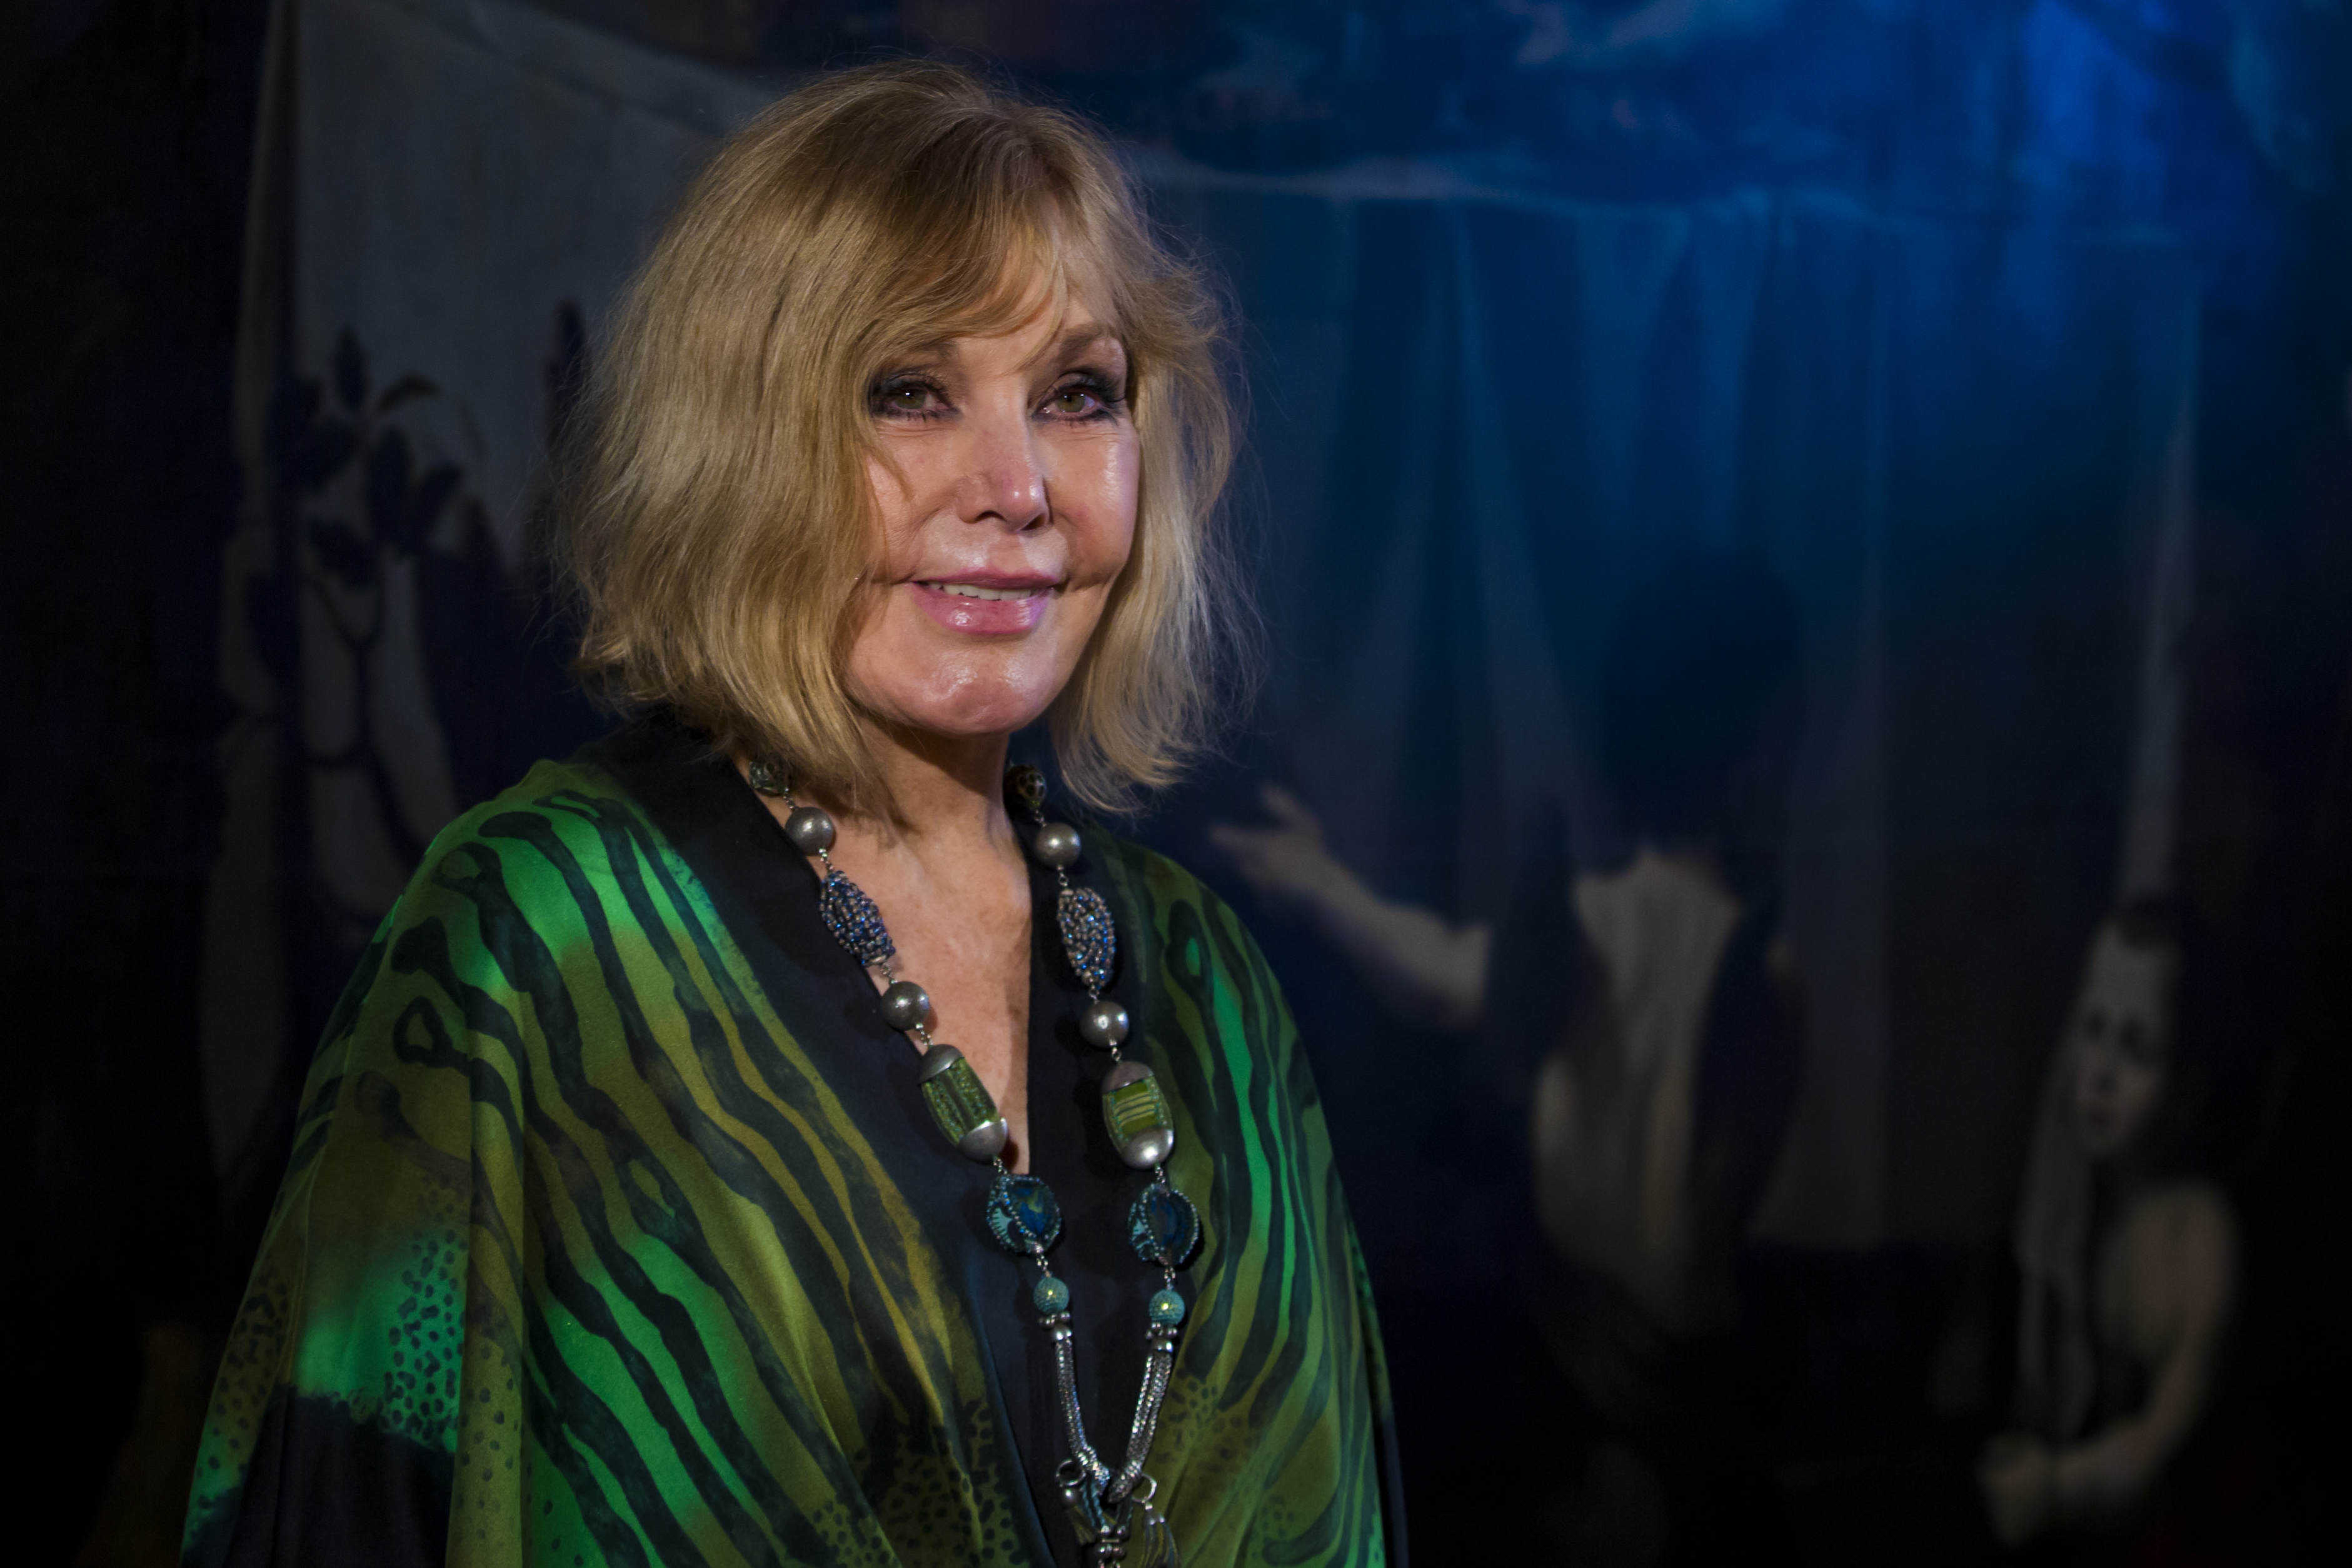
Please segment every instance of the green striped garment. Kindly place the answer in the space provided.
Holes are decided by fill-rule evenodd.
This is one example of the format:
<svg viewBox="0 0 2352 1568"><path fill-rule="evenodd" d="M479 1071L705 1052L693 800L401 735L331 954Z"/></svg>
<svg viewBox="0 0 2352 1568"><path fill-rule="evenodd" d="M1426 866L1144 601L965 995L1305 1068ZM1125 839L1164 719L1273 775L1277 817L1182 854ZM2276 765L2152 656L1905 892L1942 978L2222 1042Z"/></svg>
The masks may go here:
<svg viewBox="0 0 2352 1568"><path fill-rule="evenodd" d="M978 1216L991 1173L949 1150L923 1113L913 1051L879 1022L872 984L816 922L814 878L753 795L689 736L654 724L551 764L445 830L375 938L329 1026L308 1079L291 1160L213 1396L186 1531L189 1564L1036 1564L1076 1560L1050 1475L1064 1453L1028 1266L997 1250ZM1156 1068L1179 1134L1169 1174L1201 1207L1206 1239L1178 1283L1192 1305L1150 1470L1187 1564L1378 1564L1402 1557L1380 1340L1311 1076L1265 959L1230 910L1170 861L1090 830L1080 879L1110 900L1123 945L1113 992L1137 1021L1129 1053ZM1124 1215L1144 1181L1112 1157L1092 1091L1107 1064L1070 1026L1081 993L1057 954L1039 953L1033 980L1030 1098L1034 1158L1067 1216L1055 1268L1071 1282L1092 1442L1120 1453L1142 1363L1143 1302L1161 1280L1126 1250Z"/></svg>

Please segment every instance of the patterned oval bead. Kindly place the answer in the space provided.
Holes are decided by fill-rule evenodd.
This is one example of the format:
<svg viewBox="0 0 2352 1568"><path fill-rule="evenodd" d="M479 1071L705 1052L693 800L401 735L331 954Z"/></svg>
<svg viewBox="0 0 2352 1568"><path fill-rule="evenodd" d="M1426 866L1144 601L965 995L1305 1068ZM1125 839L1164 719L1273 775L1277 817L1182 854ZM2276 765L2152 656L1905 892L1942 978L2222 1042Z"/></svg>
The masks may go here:
<svg viewBox="0 0 2352 1568"><path fill-rule="evenodd" d="M953 1047L939 1043L927 1051L918 1078L928 1107L946 1139L966 1156L981 1163L993 1160L1003 1149L1009 1130L983 1083L962 1054Z"/></svg>
<svg viewBox="0 0 2352 1568"><path fill-rule="evenodd" d="M1087 888L1069 887L1060 891L1055 910L1066 953L1073 970L1090 992L1098 992L1109 985L1117 958L1116 929L1108 907L1100 896Z"/></svg>
<svg viewBox="0 0 2352 1568"><path fill-rule="evenodd" d="M1170 1268L1181 1267L1200 1243L1201 1228L1198 1215L1190 1201L1173 1187L1156 1182L1139 1197L1130 1211L1129 1237L1132 1247L1145 1262Z"/></svg>
<svg viewBox="0 0 2352 1568"><path fill-rule="evenodd" d="M1171 1289L1162 1289L1151 1297L1148 1310L1150 1320L1156 1326L1173 1327L1182 1322L1187 1311L1187 1304L1181 1295Z"/></svg>
<svg viewBox="0 0 2352 1568"><path fill-rule="evenodd" d="M835 871L825 879L819 890L819 915L832 935L865 966L876 966L896 955L895 945L877 907L863 890L839 871Z"/></svg>
<svg viewBox="0 0 2352 1568"><path fill-rule="evenodd" d="M1163 1163L1173 1151L1175 1140L1171 1110L1152 1071L1141 1064L1129 1059L1114 1066L1104 1080L1102 1109L1107 1131L1122 1161L1136 1169L1149 1170Z"/></svg>
<svg viewBox="0 0 2352 1568"><path fill-rule="evenodd" d="M1033 1302L1041 1315L1050 1317L1067 1310L1070 1294L1067 1285L1060 1279L1048 1275L1039 1279L1033 1292Z"/></svg>
<svg viewBox="0 0 2352 1568"><path fill-rule="evenodd" d="M986 1220L993 1236L1009 1251L1021 1256L1040 1255L1058 1239L1062 1221L1057 1203L1048 1185L1037 1176L1007 1173L1001 1175L992 1188L985 1207Z"/></svg>

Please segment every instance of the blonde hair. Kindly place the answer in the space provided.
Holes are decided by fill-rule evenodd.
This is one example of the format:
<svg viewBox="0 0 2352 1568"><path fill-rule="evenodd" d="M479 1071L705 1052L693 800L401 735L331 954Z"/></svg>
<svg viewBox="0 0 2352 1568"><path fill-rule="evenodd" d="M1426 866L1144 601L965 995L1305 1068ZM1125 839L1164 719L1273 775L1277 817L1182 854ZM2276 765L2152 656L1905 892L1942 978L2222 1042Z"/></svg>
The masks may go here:
<svg viewBox="0 0 2352 1568"><path fill-rule="evenodd" d="M1232 414L1218 365L1221 317L1199 275L1158 243L1124 173L1100 135L1068 115L1003 95L959 68L908 60L845 71L784 97L729 142L694 182L629 292L561 465L554 552L583 620L577 670L623 707L665 710L721 748L782 761L801 780L887 811L865 720L845 689L843 668L857 626L858 585L876 569L881 542L866 467L876 448L868 389L891 353L945 337L1012 329L1037 308L1039 282L1066 300L1073 268L1084 268L1127 351L1141 461L1135 544L1087 647L1049 715L1059 765L1074 794L1108 811L1173 778L1203 744L1234 642L1236 592L1215 510L1233 459Z"/></svg>

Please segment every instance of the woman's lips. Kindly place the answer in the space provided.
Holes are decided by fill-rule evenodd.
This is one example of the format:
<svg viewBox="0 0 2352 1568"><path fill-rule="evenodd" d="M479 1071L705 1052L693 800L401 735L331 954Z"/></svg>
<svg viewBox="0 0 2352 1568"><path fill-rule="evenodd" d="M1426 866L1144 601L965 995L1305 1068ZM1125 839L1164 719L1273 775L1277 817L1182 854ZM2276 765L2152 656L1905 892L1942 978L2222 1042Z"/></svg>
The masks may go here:
<svg viewBox="0 0 2352 1568"><path fill-rule="evenodd" d="M936 622L950 631L975 636L1016 635L1029 631L1040 622L1055 586L1050 581L994 578L913 582L908 585L920 606Z"/></svg>

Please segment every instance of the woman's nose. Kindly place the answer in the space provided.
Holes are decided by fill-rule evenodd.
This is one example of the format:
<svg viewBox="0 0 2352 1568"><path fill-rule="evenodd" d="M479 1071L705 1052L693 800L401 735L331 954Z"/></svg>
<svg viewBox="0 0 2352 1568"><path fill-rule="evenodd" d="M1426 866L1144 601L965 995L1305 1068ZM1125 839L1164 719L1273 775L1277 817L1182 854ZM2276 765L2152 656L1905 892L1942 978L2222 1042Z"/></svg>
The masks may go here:
<svg viewBox="0 0 2352 1568"><path fill-rule="evenodd" d="M996 521L1022 531L1043 521L1050 511L1046 481L1034 430L1025 415L1016 417L1003 415L970 422L973 443L966 455L966 471L961 481L960 511L967 522Z"/></svg>

